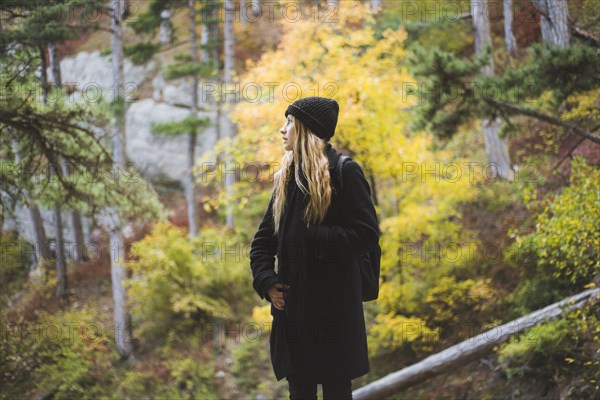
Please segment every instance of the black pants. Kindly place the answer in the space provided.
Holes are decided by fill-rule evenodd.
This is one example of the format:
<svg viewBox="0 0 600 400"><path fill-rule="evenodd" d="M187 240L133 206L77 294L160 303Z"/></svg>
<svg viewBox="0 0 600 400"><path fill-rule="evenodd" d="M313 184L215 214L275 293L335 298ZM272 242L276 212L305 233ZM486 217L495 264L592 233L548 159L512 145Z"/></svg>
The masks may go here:
<svg viewBox="0 0 600 400"><path fill-rule="evenodd" d="M324 400L342 399L343 400L352 399L351 381L349 381L322 383L323 395ZM303 383L297 382L291 377L287 379L289 384L290 400L302 399L303 400L317 400L317 383Z"/></svg>

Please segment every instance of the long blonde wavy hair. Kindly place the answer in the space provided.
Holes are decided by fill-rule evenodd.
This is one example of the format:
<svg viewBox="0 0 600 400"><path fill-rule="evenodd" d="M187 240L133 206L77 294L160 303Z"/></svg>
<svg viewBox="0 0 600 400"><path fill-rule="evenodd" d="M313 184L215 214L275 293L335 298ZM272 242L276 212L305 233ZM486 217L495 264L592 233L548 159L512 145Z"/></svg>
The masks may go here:
<svg viewBox="0 0 600 400"><path fill-rule="evenodd" d="M278 232L279 224L286 202L288 183L291 178L293 161L293 167L294 178L298 186L303 193L308 195L308 203L304 211L303 217L305 224L312 223L320 223L324 218L331 202L332 196L332 190L330 186L330 176L328 166L328 160L325 150L327 142L315 135L299 120L293 117L295 128L295 134L292 152L287 150L281 160L282 167L274 174L274 189L275 195L273 207L274 231ZM304 186L300 177L300 167L309 187Z"/></svg>

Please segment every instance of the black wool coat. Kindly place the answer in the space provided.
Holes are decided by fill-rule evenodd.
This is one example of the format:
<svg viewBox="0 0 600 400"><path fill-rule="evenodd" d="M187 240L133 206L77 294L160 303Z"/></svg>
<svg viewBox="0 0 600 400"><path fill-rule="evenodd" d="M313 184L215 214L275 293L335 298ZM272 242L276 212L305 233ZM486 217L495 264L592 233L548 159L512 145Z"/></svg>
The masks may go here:
<svg viewBox="0 0 600 400"><path fill-rule="evenodd" d="M284 311L277 310L271 303L273 321L270 337L271 361L277 381L290 376L301 382L324 382L353 379L369 372L366 331L363 311L359 265L360 255L376 249L380 236L379 225L368 182L359 164L352 160L346 163L343 170L344 187L342 193L335 193L337 178L334 168L340 155L328 142L326 149L333 190L332 201L323 222L306 227L301 218L306 199L296 187L294 202L289 192L287 201L292 207L286 206L280 222L278 235L274 235L272 212L274 193L252 242L250 253L250 264L253 276L253 287L260 297L270 301L266 290L277 281L292 286L286 295ZM303 302L304 313L300 317L297 304ZM278 262L278 272L274 268L276 255ZM301 282L297 276L305 278Z"/></svg>

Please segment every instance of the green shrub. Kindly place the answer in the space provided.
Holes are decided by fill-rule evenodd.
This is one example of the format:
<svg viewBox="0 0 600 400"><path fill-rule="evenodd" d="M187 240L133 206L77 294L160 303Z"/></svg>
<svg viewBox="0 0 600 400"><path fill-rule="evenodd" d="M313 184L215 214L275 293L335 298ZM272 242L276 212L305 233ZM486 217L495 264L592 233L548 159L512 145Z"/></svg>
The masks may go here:
<svg viewBox="0 0 600 400"><path fill-rule="evenodd" d="M499 360L505 372L509 378L522 377L527 373L541 376L550 375L552 366L572 355L573 346L571 333L566 319L558 319L531 328L524 334L518 337L513 337L499 352Z"/></svg>
<svg viewBox="0 0 600 400"><path fill-rule="evenodd" d="M237 308L251 299L250 292L252 288L247 266L241 250L240 241L232 235L227 236L217 229L206 228L191 242L185 231L167 223L157 223L151 234L135 244L133 253L137 257L136 261L128 263L127 267L134 275L125 282L130 294L130 307L135 325L140 327L139 334L143 336L165 338L169 332L164 329L180 332L189 332L204 323L219 318L228 320L235 318Z"/></svg>
<svg viewBox="0 0 600 400"><path fill-rule="evenodd" d="M114 399L129 399L133 400L144 399L186 400L195 399L216 399L217 397L212 379L213 371L212 366L186 356L171 354L172 358L165 361L150 361L138 364L136 368L124 371L114 391Z"/></svg>
<svg viewBox="0 0 600 400"><path fill-rule="evenodd" d="M544 272L540 265L540 258L538 254L538 249L534 235L528 235L523 237L516 243L509 247L505 253L505 256L510 266L520 274L520 282L514 291L506 296L505 300L511 309L512 313L507 317L514 319L560 300L568 295L573 291L573 286L569 279L563 276L557 278L551 274Z"/></svg>
<svg viewBox="0 0 600 400"><path fill-rule="evenodd" d="M27 277L28 267L27 262L22 257L25 253L25 248L28 244L20 238L14 238L12 235L0 233L0 248L2 252L0 266L0 301L4 304L12 294L21 289Z"/></svg>
<svg viewBox="0 0 600 400"><path fill-rule="evenodd" d="M584 159L576 157L572 164L572 173L569 186L565 188L546 205L543 211L537 218L536 230L532 237L536 245L539 258L540 266L556 278L564 276L570 279L573 284L585 284L600 274L600 207L600 169L587 165Z"/></svg>
<svg viewBox="0 0 600 400"><path fill-rule="evenodd" d="M592 302L584 307L529 329L521 335L513 337L506 343L498 347L497 351L501 367L509 379L520 379L525 378L546 379L558 384L562 381L582 387L595 388L596 394L600 394L600 335L600 312L597 305Z"/></svg>
<svg viewBox="0 0 600 400"><path fill-rule="evenodd" d="M95 322L95 313L86 310L80 311L71 310L51 315L44 311L39 312L39 321L26 323L22 320L10 322L3 316L3 330L1 351L2 377L2 391L0 398L9 399L51 394L53 399L95 399L106 395L114 377L103 367L112 364L118 356L110 344L109 339Z"/></svg>
<svg viewBox="0 0 600 400"><path fill-rule="evenodd" d="M554 196L538 201L530 188L526 191L525 200L529 209L540 212L535 217L535 231L523 236L514 235L516 240L505 253L506 259L520 275L521 281L513 293L509 296L509 300L514 306L515 313L519 315L541 308L575 292L582 290L593 281L600 278L600 203L600 170L586 164L583 159L576 157L573 162L570 185Z"/></svg>
<svg viewBox="0 0 600 400"><path fill-rule="evenodd" d="M243 341L233 350L232 355L233 361L232 370L236 379L237 384L243 392L249 394L255 392L261 381L263 381L270 371L271 366L270 361L269 354L268 340L261 340L257 339L250 341Z"/></svg>
<svg viewBox="0 0 600 400"><path fill-rule="evenodd" d="M488 315L494 304L497 296L494 289L491 285L491 279L481 280L468 279L457 282L454 277L443 277L437 281L435 286L430 289L425 297L424 301L430 309L430 320L441 325L455 323L457 324L465 320L480 320Z"/></svg>

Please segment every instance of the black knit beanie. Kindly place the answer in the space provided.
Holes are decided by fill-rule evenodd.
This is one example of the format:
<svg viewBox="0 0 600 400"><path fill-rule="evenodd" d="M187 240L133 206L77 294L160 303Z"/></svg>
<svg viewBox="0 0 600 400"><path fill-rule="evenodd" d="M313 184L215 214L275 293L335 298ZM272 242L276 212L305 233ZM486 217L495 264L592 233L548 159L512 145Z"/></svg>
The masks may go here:
<svg viewBox="0 0 600 400"><path fill-rule="evenodd" d="M327 141L334 136L336 126L338 118L339 108L338 102L332 99L316 96L312 96L297 100L286 109L285 118L290 114L297 118L314 133L318 137Z"/></svg>

